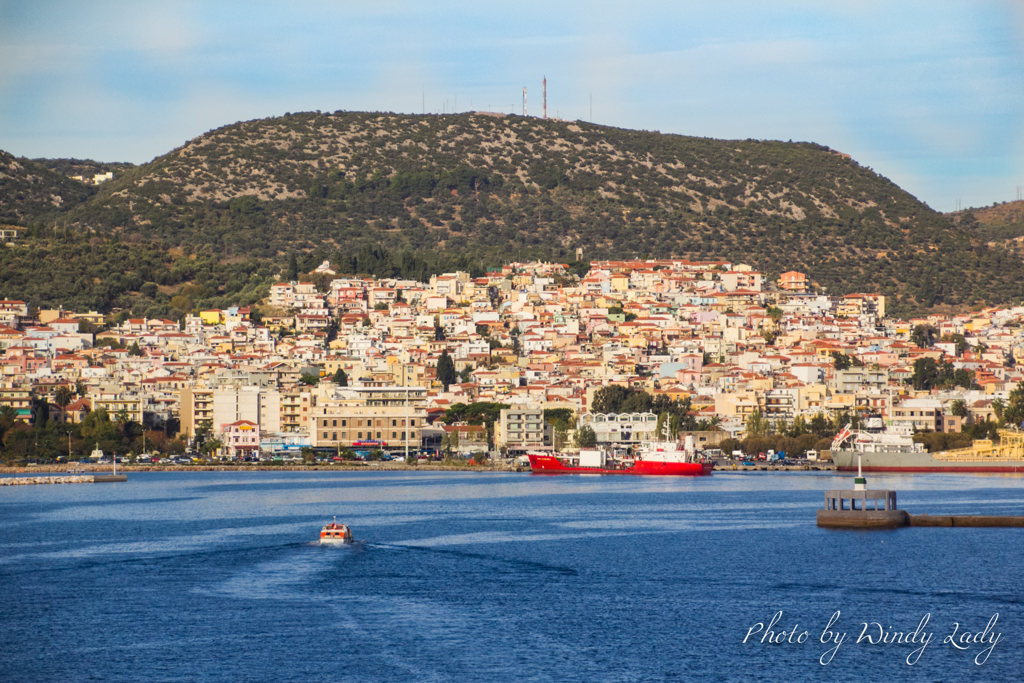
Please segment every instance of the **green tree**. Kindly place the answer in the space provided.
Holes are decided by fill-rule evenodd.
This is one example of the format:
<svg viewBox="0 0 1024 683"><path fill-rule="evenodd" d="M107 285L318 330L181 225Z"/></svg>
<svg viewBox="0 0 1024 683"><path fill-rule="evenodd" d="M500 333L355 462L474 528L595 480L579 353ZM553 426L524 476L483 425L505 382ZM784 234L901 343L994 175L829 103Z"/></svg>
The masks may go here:
<svg viewBox="0 0 1024 683"><path fill-rule="evenodd" d="M348 387L348 377L343 368L339 366L333 376L332 381L336 384L341 387Z"/></svg>
<svg viewBox="0 0 1024 683"><path fill-rule="evenodd" d="M319 383L319 377L313 375L307 374L302 374L299 379L300 382L307 385L314 386Z"/></svg>
<svg viewBox="0 0 1024 683"><path fill-rule="evenodd" d="M296 256L294 252L289 254L288 267L286 275L289 282L297 281L298 277L298 264Z"/></svg>
<svg viewBox="0 0 1024 683"><path fill-rule="evenodd" d="M914 327L909 340L920 348L925 348L933 346L939 330L930 324L919 324Z"/></svg>
<svg viewBox="0 0 1024 683"><path fill-rule="evenodd" d="M1005 407L1002 411L1002 419L1005 424L1020 427L1024 427L1024 383L1019 383L1010 393Z"/></svg>
<svg viewBox="0 0 1024 683"><path fill-rule="evenodd" d="M588 425L583 425L576 430L575 437L575 445L581 449L587 449L597 447L597 436L595 431Z"/></svg>
<svg viewBox="0 0 1024 683"><path fill-rule="evenodd" d="M940 379L940 370L934 358L928 357L922 357L915 360L913 367L913 373L910 381L916 390L927 390L933 388Z"/></svg>
<svg viewBox="0 0 1024 683"><path fill-rule="evenodd" d="M129 350L129 356L138 357L142 357L143 353L137 341L134 341Z"/></svg>
<svg viewBox="0 0 1024 683"><path fill-rule="evenodd" d="M436 379L444 386L444 391L448 391L450 385L456 382L458 378L453 361L445 349L442 353L436 365Z"/></svg>
<svg viewBox="0 0 1024 683"><path fill-rule="evenodd" d="M969 413L966 401L962 399L955 399L950 406L950 411L952 415L965 419L966 419Z"/></svg>
<svg viewBox="0 0 1024 683"><path fill-rule="evenodd" d="M63 412L72 401L74 398L74 392L67 386L62 385L55 390L54 395L54 403L60 407Z"/></svg>
<svg viewBox="0 0 1024 683"><path fill-rule="evenodd" d="M43 398L39 398L32 402L32 411L34 418L34 426L37 431L41 431L45 429L49 420L49 405L47 399Z"/></svg>
<svg viewBox="0 0 1024 683"><path fill-rule="evenodd" d="M762 437L768 434L771 428L770 421L763 417L759 409L755 409L747 418L746 423L746 432L749 437Z"/></svg>
<svg viewBox="0 0 1024 683"><path fill-rule="evenodd" d="M1006 404L1001 398L997 398L992 401L991 406L997 420L999 426L1005 425L1004 415Z"/></svg>
<svg viewBox="0 0 1024 683"><path fill-rule="evenodd" d="M833 351L831 354L834 360L833 363L835 369L840 370L846 370L852 368L852 360L848 355Z"/></svg>
<svg viewBox="0 0 1024 683"><path fill-rule="evenodd" d="M634 393L631 389L620 385L611 384L596 390L593 396L593 400L590 412L604 414L622 412L621 407L624 401Z"/></svg>

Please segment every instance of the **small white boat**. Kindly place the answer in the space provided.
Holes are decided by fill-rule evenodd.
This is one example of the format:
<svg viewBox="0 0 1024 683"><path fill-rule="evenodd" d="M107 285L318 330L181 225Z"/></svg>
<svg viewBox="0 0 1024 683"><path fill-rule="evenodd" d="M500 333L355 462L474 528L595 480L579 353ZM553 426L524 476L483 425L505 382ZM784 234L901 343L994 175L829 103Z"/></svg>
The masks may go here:
<svg viewBox="0 0 1024 683"><path fill-rule="evenodd" d="M322 529L320 533L320 544L345 544L352 543L353 539L351 529L346 525L342 524L338 524L335 516L334 522L326 524Z"/></svg>

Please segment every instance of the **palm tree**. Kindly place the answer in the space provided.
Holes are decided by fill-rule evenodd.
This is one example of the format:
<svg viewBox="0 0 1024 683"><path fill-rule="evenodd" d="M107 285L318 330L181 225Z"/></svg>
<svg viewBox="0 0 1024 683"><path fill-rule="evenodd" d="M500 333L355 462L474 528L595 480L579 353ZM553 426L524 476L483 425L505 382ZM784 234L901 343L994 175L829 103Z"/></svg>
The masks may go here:
<svg viewBox="0 0 1024 683"><path fill-rule="evenodd" d="M74 392L67 386L61 386L54 391L54 403L60 407L63 412L72 401L74 397Z"/></svg>
<svg viewBox="0 0 1024 683"><path fill-rule="evenodd" d="M1004 401L1000 398L997 398L992 401L991 406L992 409L1000 426L1002 426L1003 422L1003 414L1005 407Z"/></svg>
<svg viewBox="0 0 1024 683"><path fill-rule="evenodd" d="M956 399L951 404L950 410L953 415L961 418L966 419L969 413L967 407L966 401L962 399Z"/></svg>

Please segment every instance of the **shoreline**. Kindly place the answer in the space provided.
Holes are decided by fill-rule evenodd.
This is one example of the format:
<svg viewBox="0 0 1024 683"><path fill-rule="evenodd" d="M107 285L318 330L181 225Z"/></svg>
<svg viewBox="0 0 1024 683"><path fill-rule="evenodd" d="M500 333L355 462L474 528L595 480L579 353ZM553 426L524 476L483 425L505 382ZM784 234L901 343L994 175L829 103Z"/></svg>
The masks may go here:
<svg viewBox="0 0 1024 683"><path fill-rule="evenodd" d="M530 468L493 465L459 466L453 465L407 465L380 462L338 465L331 464L309 465L201 464L193 465L118 465L118 473L147 472L248 472L271 471L300 472L312 471L327 472L475 472L502 473L531 473ZM77 474L111 473L114 468L110 465L86 465L79 467L54 467L40 465L23 467L0 466L0 474L12 474L42 476ZM820 471L825 472L836 472L836 465L821 463L812 466L802 465L787 466L769 465L722 467L717 466L711 473L752 472L785 472L800 473Z"/></svg>

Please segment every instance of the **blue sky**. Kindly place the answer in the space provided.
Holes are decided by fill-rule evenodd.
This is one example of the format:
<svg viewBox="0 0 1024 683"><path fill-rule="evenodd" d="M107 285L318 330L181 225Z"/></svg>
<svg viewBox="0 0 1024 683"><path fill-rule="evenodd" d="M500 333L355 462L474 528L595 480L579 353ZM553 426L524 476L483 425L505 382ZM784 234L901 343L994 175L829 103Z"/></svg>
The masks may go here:
<svg viewBox="0 0 1024 683"><path fill-rule="evenodd" d="M547 75L549 116L588 119L600 124L697 136L814 141L848 153L940 211L1013 199L1024 182L1024 2L876 2L872 0L819 2L514 2L267 2L226 0L143 2L0 0L0 148L25 157L71 157L145 162L210 129L237 121L306 110L369 110L414 112L426 111L521 110L522 87L529 87L529 114L541 113L541 78Z"/></svg>

